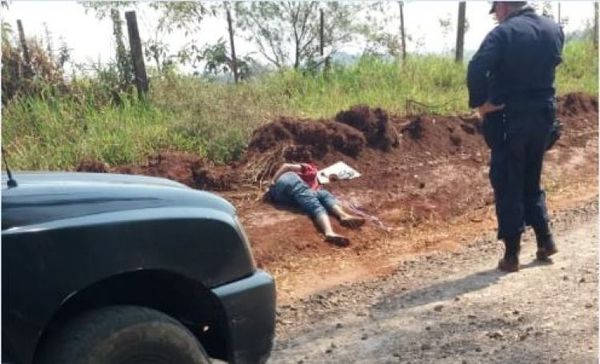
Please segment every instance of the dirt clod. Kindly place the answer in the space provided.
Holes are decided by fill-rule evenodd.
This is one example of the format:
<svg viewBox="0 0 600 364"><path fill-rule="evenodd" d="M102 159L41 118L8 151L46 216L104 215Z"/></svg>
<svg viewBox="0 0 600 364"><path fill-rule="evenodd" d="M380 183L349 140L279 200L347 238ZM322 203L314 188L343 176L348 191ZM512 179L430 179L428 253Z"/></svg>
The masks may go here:
<svg viewBox="0 0 600 364"><path fill-rule="evenodd" d="M372 109L365 105L357 105L346 111L341 112L336 115L335 120L340 123L346 124L360 131L364 134L368 144L372 147L387 151L392 147L396 147L400 144L398 134L393 125L389 122L388 115L385 111L380 108Z"/></svg>
<svg viewBox="0 0 600 364"><path fill-rule="evenodd" d="M557 98L558 110L558 114L561 116L573 117L574 116L593 112L598 110L598 101L595 97L581 93L573 93Z"/></svg>
<svg viewBox="0 0 600 364"><path fill-rule="evenodd" d="M230 190L233 188L234 184L238 182L238 178L234 171L227 167L205 166L197 162L192 168L192 177L196 188L220 191Z"/></svg>
<svg viewBox="0 0 600 364"><path fill-rule="evenodd" d="M109 166L105 163L100 161L88 159L83 159L75 169L78 172L104 173L108 173L110 170Z"/></svg>
<svg viewBox="0 0 600 364"><path fill-rule="evenodd" d="M406 126L402 129L402 133L407 132L412 139L420 139L422 136L423 132L423 128L422 124L421 117L417 117L417 118L413 120Z"/></svg>

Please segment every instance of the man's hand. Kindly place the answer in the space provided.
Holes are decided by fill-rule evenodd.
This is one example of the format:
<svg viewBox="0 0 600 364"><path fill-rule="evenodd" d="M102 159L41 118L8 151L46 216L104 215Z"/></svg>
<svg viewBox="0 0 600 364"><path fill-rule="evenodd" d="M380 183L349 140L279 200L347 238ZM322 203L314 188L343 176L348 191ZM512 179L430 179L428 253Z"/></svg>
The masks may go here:
<svg viewBox="0 0 600 364"><path fill-rule="evenodd" d="M505 105L504 104L500 105L496 105L492 104L488 101L487 101L477 109L481 119L484 119L487 114L490 113L503 109Z"/></svg>

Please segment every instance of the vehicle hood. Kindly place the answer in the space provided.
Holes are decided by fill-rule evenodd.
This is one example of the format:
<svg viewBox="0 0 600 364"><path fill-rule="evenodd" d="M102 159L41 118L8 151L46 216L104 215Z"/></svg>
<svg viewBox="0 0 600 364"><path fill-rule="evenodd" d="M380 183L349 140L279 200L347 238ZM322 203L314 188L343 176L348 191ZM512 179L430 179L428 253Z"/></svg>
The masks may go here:
<svg viewBox="0 0 600 364"><path fill-rule="evenodd" d="M54 172L23 172L12 174L17 183L17 187L7 188L7 174L2 174L2 230L57 220L109 212L168 207L193 207L215 209L230 214L235 214L235 208L223 198L208 192L195 190L177 182L161 178L142 176L96 173Z"/></svg>

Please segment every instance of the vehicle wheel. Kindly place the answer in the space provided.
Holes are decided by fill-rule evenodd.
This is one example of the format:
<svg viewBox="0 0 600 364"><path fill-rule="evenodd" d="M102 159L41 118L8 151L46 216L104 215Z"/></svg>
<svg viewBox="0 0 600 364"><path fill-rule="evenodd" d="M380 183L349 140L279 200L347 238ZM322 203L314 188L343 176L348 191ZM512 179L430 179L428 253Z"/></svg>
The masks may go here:
<svg viewBox="0 0 600 364"><path fill-rule="evenodd" d="M167 315L152 309L134 306L111 306L105 308L89 311L69 322L55 335L46 342L38 358L38 364L168 364L174 363L183 364L198 364L211 363L201 344L181 323Z"/></svg>

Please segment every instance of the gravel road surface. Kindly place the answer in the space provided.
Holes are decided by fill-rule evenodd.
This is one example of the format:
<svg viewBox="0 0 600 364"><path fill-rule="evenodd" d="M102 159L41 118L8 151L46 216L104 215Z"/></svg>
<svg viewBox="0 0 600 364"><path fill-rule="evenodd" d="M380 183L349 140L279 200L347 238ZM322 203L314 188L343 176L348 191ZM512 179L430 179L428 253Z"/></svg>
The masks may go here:
<svg viewBox="0 0 600 364"><path fill-rule="evenodd" d="M504 274L494 269L503 248L491 235L480 237L456 252L437 252L408 258L391 274L371 281L346 285L279 307L276 345L268 363L557 363L598 363L598 214L597 201L591 201L583 206L559 213L553 218L555 235L559 251L551 265L534 262L535 244L531 231L524 236L520 273Z"/></svg>

